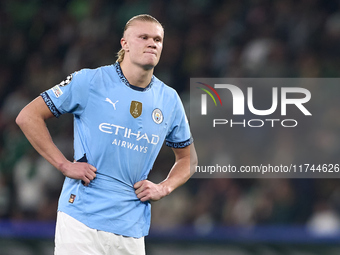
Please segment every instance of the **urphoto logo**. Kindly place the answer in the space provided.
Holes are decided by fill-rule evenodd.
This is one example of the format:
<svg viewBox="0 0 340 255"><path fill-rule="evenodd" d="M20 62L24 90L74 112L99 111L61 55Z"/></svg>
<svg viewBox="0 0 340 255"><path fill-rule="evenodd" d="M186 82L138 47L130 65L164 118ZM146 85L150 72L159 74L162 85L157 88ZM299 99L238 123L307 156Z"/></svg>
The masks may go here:
<svg viewBox="0 0 340 255"><path fill-rule="evenodd" d="M206 94L202 94L201 97L201 114L203 115L207 115L207 96ZM203 85L212 90L219 100L219 101L222 107L222 102L220 97L216 90L211 86L207 84L200 82L196 82L199 84ZM213 99L215 106L217 106L216 100L215 99L213 95L206 89L199 87L196 88L203 90L205 92Z"/></svg>
<svg viewBox="0 0 340 255"><path fill-rule="evenodd" d="M303 104L307 103L311 98L311 94L309 90L299 87L280 87L281 97L280 96L281 116L287 116L287 105L294 105L306 116L310 116L312 115ZM214 84L214 88L211 86L200 82L196 82L210 88L218 98L222 107L221 98L215 89L227 89L232 94L232 103L233 115L245 115L245 97L243 92L238 86L230 84ZM244 127L262 127L267 122L271 122L271 127L274 127L274 122L280 122L282 127L295 127L299 123L294 119L282 119L284 120L276 119L251 119L247 121L245 119L241 122L236 122L231 119L230 120L224 119L213 119L213 128L217 125L224 125L229 123L231 127L237 125L241 125ZM259 116L267 116L273 114L278 107L279 101L278 90L277 86L272 88L272 104L270 108L262 110L254 108L253 97L253 87L247 87L247 102L248 110L253 114ZM201 94L201 115L207 115L207 98L206 94ZM217 107L216 100L210 92L203 88L198 88L209 94ZM303 95L303 97L297 98L289 98L287 94Z"/></svg>

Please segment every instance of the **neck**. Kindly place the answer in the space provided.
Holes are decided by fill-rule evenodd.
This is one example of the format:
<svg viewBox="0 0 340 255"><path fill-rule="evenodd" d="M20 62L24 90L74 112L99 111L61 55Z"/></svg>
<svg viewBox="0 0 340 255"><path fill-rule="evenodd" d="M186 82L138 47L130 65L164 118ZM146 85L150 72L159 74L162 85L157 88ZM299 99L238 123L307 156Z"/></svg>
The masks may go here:
<svg viewBox="0 0 340 255"><path fill-rule="evenodd" d="M143 88L147 87L151 81L153 74L153 68L151 69L145 69L141 67L134 65L129 65L123 60L120 64L123 73L125 77L131 85L132 85Z"/></svg>

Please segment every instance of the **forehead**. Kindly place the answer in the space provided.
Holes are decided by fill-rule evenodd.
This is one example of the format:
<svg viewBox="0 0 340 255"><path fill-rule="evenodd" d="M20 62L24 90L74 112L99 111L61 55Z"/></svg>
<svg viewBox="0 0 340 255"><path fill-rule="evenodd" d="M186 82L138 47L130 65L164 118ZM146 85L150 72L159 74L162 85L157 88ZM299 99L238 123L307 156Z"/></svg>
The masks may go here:
<svg viewBox="0 0 340 255"><path fill-rule="evenodd" d="M158 23L146 21L141 21L135 20L137 21L132 21L132 22L125 32L126 35L130 35L128 34L134 35L143 34L147 34L153 37L158 36L163 38L164 36L164 31L161 25L158 24Z"/></svg>

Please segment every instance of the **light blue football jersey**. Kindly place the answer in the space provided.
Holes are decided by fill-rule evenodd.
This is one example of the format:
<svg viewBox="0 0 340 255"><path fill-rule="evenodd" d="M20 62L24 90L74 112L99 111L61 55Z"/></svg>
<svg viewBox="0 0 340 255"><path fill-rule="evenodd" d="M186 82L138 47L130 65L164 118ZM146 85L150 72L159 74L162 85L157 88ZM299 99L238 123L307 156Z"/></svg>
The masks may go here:
<svg viewBox="0 0 340 255"><path fill-rule="evenodd" d="M150 227L150 216L151 206L149 202L142 202L137 198L133 186L136 182L146 179L165 140L168 147L181 148L190 145L192 141L188 123L182 103L176 91L153 76L150 84L144 89L130 85L124 76L118 62L114 64L94 69L84 69L68 76L66 80L41 94L45 102L53 114L57 117L65 113L72 113L74 117L74 158L79 161L86 161L97 168L97 176L88 186L84 186L81 181L66 177L59 201L58 210L63 211L91 228L137 238L147 235Z"/></svg>

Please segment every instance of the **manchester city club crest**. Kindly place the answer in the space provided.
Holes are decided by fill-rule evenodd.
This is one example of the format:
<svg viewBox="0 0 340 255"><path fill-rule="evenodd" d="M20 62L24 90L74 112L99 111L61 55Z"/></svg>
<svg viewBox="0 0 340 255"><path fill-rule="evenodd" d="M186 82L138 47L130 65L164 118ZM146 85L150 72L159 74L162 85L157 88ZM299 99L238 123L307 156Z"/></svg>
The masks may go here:
<svg viewBox="0 0 340 255"><path fill-rule="evenodd" d="M130 110L130 114L135 118L139 117L142 113L142 103L137 101L131 101Z"/></svg>
<svg viewBox="0 0 340 255"><path fill-rule="evenodd" d="M152 118L155 123L158 124L162 123L163 119L163 115L161 110L157 108L152 112Z"/></svg>

